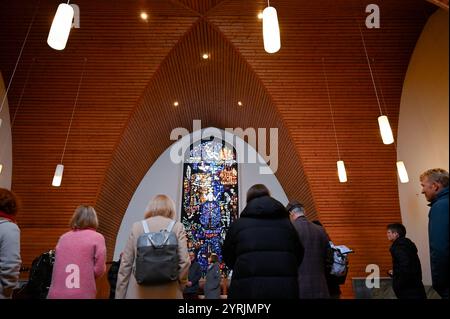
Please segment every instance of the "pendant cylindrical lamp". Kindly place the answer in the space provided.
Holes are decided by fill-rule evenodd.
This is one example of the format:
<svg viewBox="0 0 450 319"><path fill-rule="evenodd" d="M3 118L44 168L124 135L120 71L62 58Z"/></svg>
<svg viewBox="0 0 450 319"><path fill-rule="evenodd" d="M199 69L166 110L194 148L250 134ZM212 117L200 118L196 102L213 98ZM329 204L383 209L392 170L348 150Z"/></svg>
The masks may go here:
<svg viewBox="0 0 450 319"><path fill-rule="evenodd" d="M340 160L336 162L338 163L337 164L339 180L342 184L343 183L347 182L347 176L344 161Z"/></svg>
<svg viewBox="0 0 450 319"><path fill-rule="evenodd" d="M63 173L64 167L65 166L61 164L57 164L52 183L52 186L57 187L59 187L61 184Z"/></svg>
<svg viewBox="0 0 450 319"><path fill-rule="evenodd" d="M4 165L0 164L0 174L1 174L3 166Z"/></svg>
<svg viewBox="0 0 450 319"><path fill-rule="evenodd" d="M268 6L263 11L263 32L264 48L266 52L271 53L275 53L280 50L281 46L279 25L278 23L277 12L274 7Z"/></svg>
<svg viewBox="0 0 450 319"><path fill-rule="evenodd" d="M63 3L59 4L59 5L51 26L47 41L48 45L52 48L56 50L62 50L65 48L69 35L72 25L74 15L74 11L71 5Z"/></svg>
<svg viewBox="0 0 450 319"><path fill-rule="evenodd" d="M400 179L401 183L408 183L409 181L409 179L407 171L405 165L403 161L397 161L396 166L397 164L397 169L398 175Z"/></svg>
<svg viewBox="0 0 450 319"><path fill-rule="evenodd" d="M392 130L387 117L388 116L382 115L378 117L378 119L379 127L382 138L384 144L392 144L394 141Z"/></svg>

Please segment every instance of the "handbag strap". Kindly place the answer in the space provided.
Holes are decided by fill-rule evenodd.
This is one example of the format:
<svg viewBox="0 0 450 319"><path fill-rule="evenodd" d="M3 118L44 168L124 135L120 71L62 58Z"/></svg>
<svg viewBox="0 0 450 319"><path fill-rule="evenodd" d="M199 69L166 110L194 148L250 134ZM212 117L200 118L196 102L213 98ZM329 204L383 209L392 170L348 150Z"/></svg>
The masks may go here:
<svg viewBox="0 0 450 319"><path fill-rule="evenodd" d="M144 231L144 233L149 233L148 225L147 224L146 220L143 220L142 223Z"/></svg>
<svg viewBox="0 0 450 319"><path fill-rule="evenodd" d="M147 222L146 220L142 220L142 222L143 228L145 233L149 233L150 232L148 226ZM169 232L171 232L175 224L175 222L173 219L169 224L166 229Z"/></svg>
<svg viewBox="0 0 450 319"><path fill-rule="evenodd" d="M174 226L175 222L173 219L169 224L166 229L168 232L171 232Z"/></svg>

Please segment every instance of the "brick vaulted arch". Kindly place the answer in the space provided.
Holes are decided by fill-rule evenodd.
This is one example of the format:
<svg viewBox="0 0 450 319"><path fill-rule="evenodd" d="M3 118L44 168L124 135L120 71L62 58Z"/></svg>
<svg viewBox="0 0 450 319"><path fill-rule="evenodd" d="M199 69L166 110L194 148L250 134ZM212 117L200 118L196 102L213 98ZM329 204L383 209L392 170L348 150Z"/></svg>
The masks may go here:
<svg viewBox="0 0 450 319"><path fill-rule="evenodd" d="M217 0L77 1L81 15L81 28L72 30L67 48L60 52L50 49L45 42L57 3L47 0L20 0L12 2L0 2L0 69L6 84L10 80L28 25L36 11L35 19L8 96L11 114L16 114L12 129L13 145L13 189L22 198L23 206L19 219L22 232L22 254L25 265L29 265L34 257L53 246L64 231L74 208L81 202L95 205L100 215L102 232L106 235L111 256L118 227L131 196L142 177L161 152L171 144L169 133L176 126L191 130L193 118L202 120L202 126L257 128L277 127L279 131L279 166L277 176L289 197L299 198L307 203L309 210L323 222L335 242L346 244L354 249L350 276L363 275L367 263L379 264L383 273L390 265L388 244L384 236L384 224L400 220L395 161L395 147L381 144L377 126L378 107L361 44L358 26L363 28L369 54L374 63L377 83L382 92L382 105L396 133L401 90L409 58L425 22L436 7L426 0L380 1L381 29L364 28L365 8L360 0L336 1L272 0L271 4L278 9L283 47L277 54L269 55L263 51L261 23L255 16L264 8L266 1ZM336 149L321 66L322 57L326 62L339 144L348 171L349 183L339 185L336 175ZM62 186L57 189L50 187L55 165L60 161L84 57L88 62L64 159L65 168ZM147 22L141 20L138 15L143 9L150 14ZM200 58L205 51L212 56L207 61ZM176 99L179 107L172 106Z"/></svg>
<svg viewBox="0 0 450 319"><path fill-rule="evenodd" d="M186 34L171 51L149 83L128 122L117 146L97 200L97 208L105 221L102 225L102 231L110 237L108 251L113 251L115 238L122 219L120 212L125 212L132 195L143 177L153 163L163 151L173 143L170 139L170 134L173 129L179 127L185 128L192 132L193 119L201 120L202 127L267 129L267 136L270 128L278 128L279 140L279 163L291 163L287 165L280 165L276 174L289 196L304 201L313 218L316 211L307 179L303 172L301 161L277 111L271 99L261 82L243 58L225 38L222 34L204 19L200 19ZM201 55L206 52L211 58L204 60ZM173 106L174 101L179 103L178 107ZM238 106L239 100L244 105Z"/></svg>

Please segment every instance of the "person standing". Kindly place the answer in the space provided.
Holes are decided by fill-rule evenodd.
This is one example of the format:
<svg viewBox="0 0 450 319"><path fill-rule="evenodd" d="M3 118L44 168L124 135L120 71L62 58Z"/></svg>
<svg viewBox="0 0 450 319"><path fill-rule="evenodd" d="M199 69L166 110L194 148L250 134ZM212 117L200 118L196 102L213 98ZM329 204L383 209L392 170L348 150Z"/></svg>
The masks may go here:
<svg viewBox="0 0 450 319"><path fill-rule="evenodd" d="M430 205L428 229L432 285L434 289L443 299L448 299L449 295L449 203L449 172L440 168L436 168L425 171L420 177L422 191Z"/></svg>
<svg viewBox="0 0 450 319"><path fill-rule="evenodd" d="M202 276L201 266L200 265L196 260L196 255L194 251L190 251L192 252L189 252L189 256L191 263L189 270L187 283L183 293L183 298L186 299L198 299L199 282Z"/></svg>
<svg viewBox="0 0 450 319"><path fill-rule="evenodd" d="M81 205L76 208L70 223L72 230L62 235L57 244L55 251L55 262L53 268L52 279L47 299L96 299L96 279L103 275L106 270L106 248L104 236L96 231L98 224L97 214L92 206Z"/></svg>
<svg viewBox="0 0 450 319"><path fill-rule="evenodd" d="M420 261L417 252L416 246L410 239L406 238L406 228L401 224L396 223L387 225L387 238L392 244L390 248L390 252L392 257L393 271L392 269L393 289L398 299L426 299L426 295L422 280L422 274Z"/></svg>
<svg viewBox="0 0 450 319"><path fill-rule="evenodd" d="M177 280L172 281L159 284L138 284L133 270L136 264L137 250L137 240L145 231L142 222L137 222L133 224L130 236L123 252L121 263L119 270L116 289L116 299L182 299L182 292L187 281L187 276L190 264L187 247L187 239L185 230L183 225L178 221L173 224L172 232L176 235L178 243L178 276ZM149 232L157 232L168 227L173 222L176 215L174 202L171 198L165 195L156 195L149 203L146 209L145 218Z"/></svg>
<svg viewBox="0 0 450 319"><path fill-rule="evenodd" d="M222 251L224 261L233 272L228 294L228 299L235 299L250 298L255 299L259 298L298 299L297 269L303 258L303 249L296 232L289 219L289 215L284 206L278 201L272 198L267 187L261 184L255 184L247 191L247 204L239 218L232 223L226 236Z"/></svg>
<svg viewBox="0 0 450 319"><path fill-rule="evenodd" d="M324 231L326 235L328 240L327 251L327 255L325 263L325 275L330 298L335 299L339 299L341 295L340 285L340 281L343 282L337 276L330 273L333 262L334 253L331 245L332 243L331 239L325 228L322 223L318 220L314 220L311 222L321 227Z"/></svg>
<svg viewBox="0 0 450 319"><path fill-rule="evenodd" d="M220 299L221 291L221 278L219 265L218 258L217 254L212 253L209 257L208 260L209 265L207 271L205 280L204 293L205 299Z"/></svg>
<svg viewBox="0 0 450 319"><path fill-rule="evenodd" d="M307 220L304 207L302 204L294 200L289 203L286 208L289 212L291 221L297 231L299 237L304 249L304 257L302 262L298 269L299 295L299 299L324 299L330 297L326 280L325 271L325 262L327 257L329 241L323 228Z"/></svg>
<svg viewBox="0 0 450 319"><path fill-rule="evenodd" d="M12 296L13 290L17 285L19 279L19 275L21 263L20 248L20 230L16 223L15 219L18 209L18 200L14 193L4 188L0 188L0 299L10 299Z"/></svg>

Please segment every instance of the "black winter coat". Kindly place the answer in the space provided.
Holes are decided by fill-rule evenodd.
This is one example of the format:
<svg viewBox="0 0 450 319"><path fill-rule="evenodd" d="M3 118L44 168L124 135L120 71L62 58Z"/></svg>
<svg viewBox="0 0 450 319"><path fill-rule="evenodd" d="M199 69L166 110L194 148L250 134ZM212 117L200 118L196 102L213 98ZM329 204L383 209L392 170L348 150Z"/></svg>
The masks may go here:
<svg viewBox="0 0 450 319"><path fill-rule="evenodd" d="M110 294L109 299L115 299L115 295L116 285L117 281L118 273L120 266L121 261L120 259L117 261L113 261L108 272L107 276L110 287Z"/></svg>
<svg viewBox="0 0 450 319"><path fill-rule="evenodd" d="M394 241L390 249L393 262L393 289L398 299L426 299L426 295L422 281L421 265L417 253L417 249L414 243L409 239L401 236Z"/></svg>
<svg viewBox="0 0 450 319"><path fill-rule="evenodd" d="M229 299L256 298L298 298L298 283L297 278L298 268L303 258L303 247L294 228L289 220L288 213L282 204L269 196L263 196L250 201L237 220L231 226L226 236L222 253L226 265L233 270L233 273L228 295Z"/></svg>
<svg viewBox="0 0 450 319"><path fill-rule="evenodd" d="M192 281L192 285L189 287L185 287L184 292L184 293L191 294L197 294L199 289L199 280L201 279L202 273L200 264L196 261L195 261L191 263L188 274L188 281Z"/></svg>

